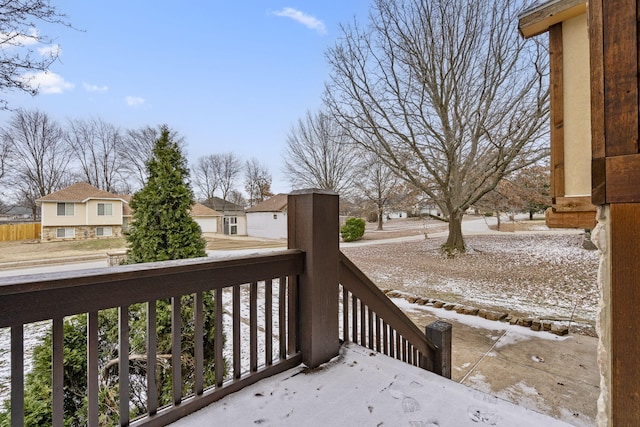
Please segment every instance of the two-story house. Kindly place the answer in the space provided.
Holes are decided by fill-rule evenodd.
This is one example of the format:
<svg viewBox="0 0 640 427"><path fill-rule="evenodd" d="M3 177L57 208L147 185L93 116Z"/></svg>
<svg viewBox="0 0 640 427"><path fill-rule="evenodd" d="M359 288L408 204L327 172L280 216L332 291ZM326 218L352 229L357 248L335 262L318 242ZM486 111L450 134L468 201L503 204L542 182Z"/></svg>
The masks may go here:
<svg viewBox="0 0 640 427"><path fill-rule="evenodd" d="M121 236L123 220L123 207L127 202L122 197L100 189L84 182L80 182L45 196L37 200L41 207L41 239L45 241L71 239L78 239Z"/></svg>

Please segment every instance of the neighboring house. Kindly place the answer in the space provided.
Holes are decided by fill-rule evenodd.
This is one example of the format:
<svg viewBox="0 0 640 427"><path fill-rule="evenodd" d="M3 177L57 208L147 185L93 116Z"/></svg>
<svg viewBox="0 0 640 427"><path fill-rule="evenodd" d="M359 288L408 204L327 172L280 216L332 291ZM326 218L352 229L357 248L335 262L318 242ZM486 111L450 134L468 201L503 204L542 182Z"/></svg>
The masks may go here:
<svg viewBox="0 0 640 427"><path fill-rule="evenodd" d="M32 219L32 211L27 208L18 206L14 206L10 208L5 212L0 213L0 222L28 221Z"/></svg>
<svg viewBox="0 0 640 427"><path fill-rule="evenodd" d="M195 203L190 212L195 222L199 224L203 233L217 233L221 226L220 225L222 221L223 215L215 210L207 207L200 203Z"/></svg>
<svg viewBox="0 0 640 427"><path fill-rule="evenodd" d="M247 220L244 207L233 203L218 197L214 197L206 202L212 209L222 214L222 222L219 226L218 233L222 233L226 235L247 235Z"/></svg>
<svg viewBox="0 0 640 427"><path fill-rule="evenodd" d="M79 182L71 186L45 196L35 201L41 206L41 239L47 241L53 240L80 239L110 237L118 237L122 235L123 213L123 206L128 203L120 196L99 189L83 182Z"/></svg>
<svg viewBox="0 0 640 427"><path fill-rule="evenodd" d="M279 194L246 210L247 224L247 234L253 237L257 237L277 239L287 238L287 212L288 194Z"/></svg>

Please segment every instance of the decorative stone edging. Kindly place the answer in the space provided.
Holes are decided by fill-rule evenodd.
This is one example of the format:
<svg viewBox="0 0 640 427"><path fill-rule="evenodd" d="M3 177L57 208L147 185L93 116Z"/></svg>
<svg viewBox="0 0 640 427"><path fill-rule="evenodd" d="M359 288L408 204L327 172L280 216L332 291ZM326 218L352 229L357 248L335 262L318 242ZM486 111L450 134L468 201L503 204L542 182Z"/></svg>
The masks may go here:
<svg viewBox="0 0 640 427"><path fill-rule="evenodd" d="M544 319L527 317L518 317L510 313L501 312L492 310L480 309L470 306L446 302L431 298L417 297L393 290L384 290L383 292L390 298L403 298L409 302L421 305L428 305L437 308L441 308L448 311L455 311L460 314L473 315L489 320L505 322L509 322L512 325L527 327L534 331L547 331L556 335L563 336L569 334L569 328L553 321Z"/></svg>

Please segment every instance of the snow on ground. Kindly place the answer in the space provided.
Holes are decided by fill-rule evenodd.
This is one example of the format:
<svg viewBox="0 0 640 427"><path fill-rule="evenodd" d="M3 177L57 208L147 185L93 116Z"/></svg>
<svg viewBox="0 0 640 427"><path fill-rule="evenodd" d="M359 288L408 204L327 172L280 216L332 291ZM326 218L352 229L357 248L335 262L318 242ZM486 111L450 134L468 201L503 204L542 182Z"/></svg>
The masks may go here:
<svg viewBox="0 0 640 427"><path fill-rule="evenodd" d="M552 319L569 319L594 325L598 301L597 277L598 257L597 251L586 250L582 246L583 236L578 234L534 234L502 233L466 237L468 252L449 260L438 251L445 238L432 238L379 245L343 247L343 252L370 277L380 288L398 290L419 296L440 299L445 301L516 313L522 315Z"/></svg>
<svg viewBox="0 0 640 427"><path fill-rule="evenodd" d="M349 425L396 426L400 425L419 426L476 426L480 425L549 427L569 425L563 422L512 404L496 397L464 386L431 373L353 344L342 346L340 356L314 371L299 367L261 381L173 424L176 427L192 427L216 425L251 426L320 426ZM526 385L523 385L523 393L527 392Z"/></svg>

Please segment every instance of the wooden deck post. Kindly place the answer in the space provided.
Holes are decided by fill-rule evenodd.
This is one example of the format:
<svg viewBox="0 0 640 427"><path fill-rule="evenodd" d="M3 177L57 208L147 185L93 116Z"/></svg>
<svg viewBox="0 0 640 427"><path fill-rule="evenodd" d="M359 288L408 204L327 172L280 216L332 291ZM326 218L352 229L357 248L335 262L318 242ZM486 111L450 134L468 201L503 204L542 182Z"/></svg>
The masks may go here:
<svg viewBox="0 0 640 427"><path fill-rule="evenodd" d="M425 333L429 341L437 347L433 368L433 372L446 378L451 379L451 369L452 363L451 359L452 355L452 325L447 322L439 320L427 325Z"/></svg>
<svg viewBox="0 0 640 427"><path fill-rule="evenodd" d="M303 363L310 367L314 368L338 355L339 351L338 300L339 223L338 212L338 194L325 190L309 189L295 191L288 196L288 248L305 250L305 269L299 280L298 296L299 300L299 342Z"/></svg>

